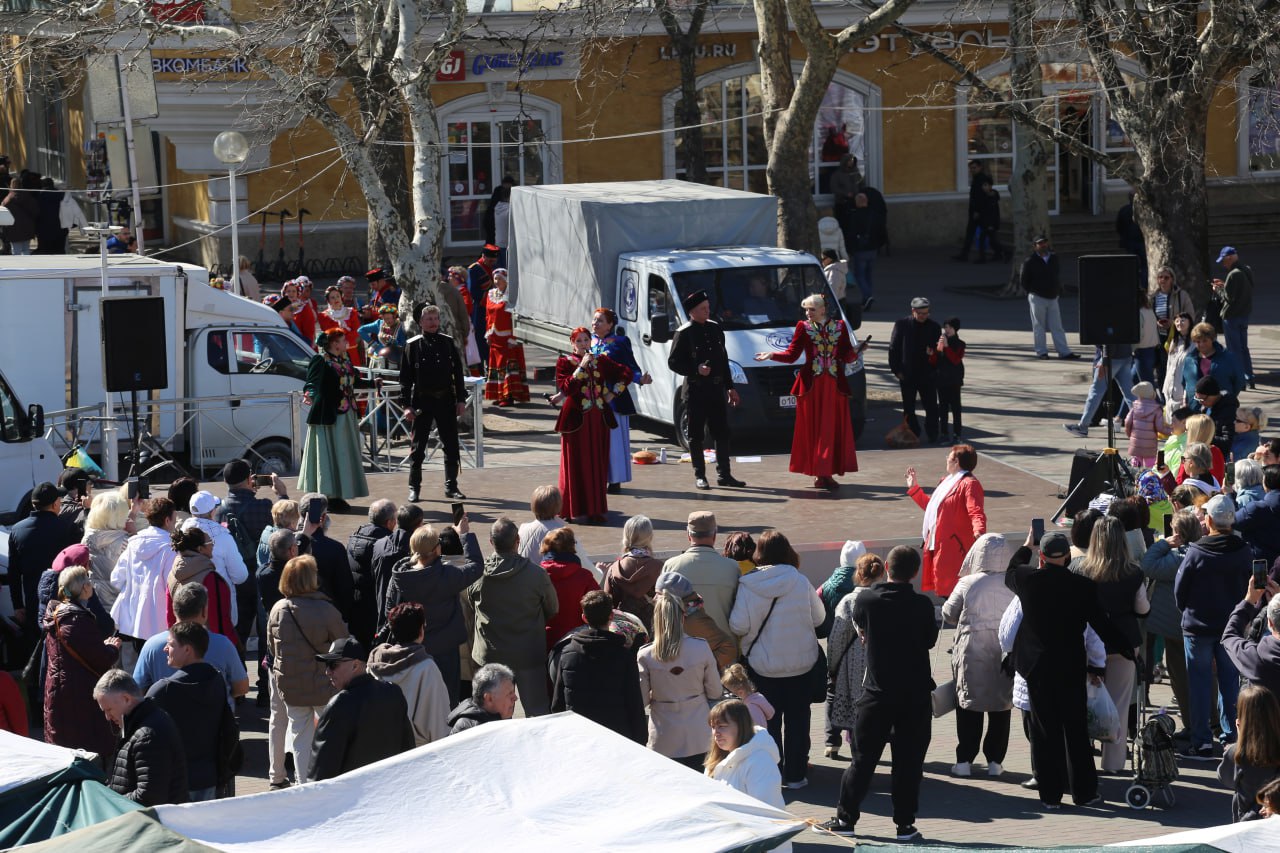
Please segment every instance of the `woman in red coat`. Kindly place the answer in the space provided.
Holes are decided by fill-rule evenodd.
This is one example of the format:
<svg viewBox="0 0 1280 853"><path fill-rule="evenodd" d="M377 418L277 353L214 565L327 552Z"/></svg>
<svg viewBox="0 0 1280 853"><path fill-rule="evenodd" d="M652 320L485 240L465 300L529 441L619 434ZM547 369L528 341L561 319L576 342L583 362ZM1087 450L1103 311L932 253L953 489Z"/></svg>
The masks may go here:
<svg viewBox="0 0 1280 853"><path fill-rule="evenodd" d="M318 317L319 328L323 331L341 330L346 339L348 356L353 367L362 367L364 362L359 332L360 320L356 309L343 305L341 289L336 286L329 286L325 292L327 307Z"/></svg>
<svg viewBox="0 0 1280 853"><path fill-rule="evenodd" d="M72 566L59 573L59 600L51 601L43 622L48 663L43 698L44 737L47 743L95 752L105 761L113 754L116 746L116 732L103 715L93 696L93 690L99 678L115 664L119 656L120 638L105 636L87 603L93 592L88 570L80 566Z"/></svg>
<svg viewBox="0 0 1280 853"><path fill-rule="evenodd" d="M546 632L546 648L549 653L554 645L568 633L583 624L581 600L589 592L601 589L590 571L582 566L576 551L576 537L572 528L562 527L547 533L540 546L541 567L548 573L556 593L559 605L558 613L548 621Z"/></svg>
<svg viewBox="0 0 1280 853"><path fill-rule="evenodd" d="M572 354L558 358L556 369L557 394L550 401L561 409L554 429L561 434L562 451L558 486L563 496L562 516L570 521L577 516L587 516L590 524L604 524L607 505L608 459L611 430L616 423L610 402L631 383L632 370L603 355L593 355L590 351L591 334L585 327L578 327L571 332Z"/></svg>
<svg viewBox="0 0 1280 853"><path fill-rule="evenodd" d="M907 494L926 512L923 527L924 550L922 591L932 591L944 598L949 596L957 583L962 562L977 538L986 532L983 488L972 472L977 462L977 453L971 445L959 444L952 448L946 459L947 475L929 497L918 484L915 468L908 468L906 475Z"/></svg>
<svg viewBox="0 0 1280 853"><path fill-rule="evenodd" d="M814 293L801 302L807 318L798 323L788 348L784 352L772 353L760 352L755 355L755 361L772 360L792 364L804 353L807 366L798 372L791 393L797 397L797 415L789 471L815 477L815 488L836 489L839 485L832 475L856 472L858 468L848 404L849 389L843 365L857 360L860 350L853 347L845 324L841 319L828 320L825 297Z"/></svg>

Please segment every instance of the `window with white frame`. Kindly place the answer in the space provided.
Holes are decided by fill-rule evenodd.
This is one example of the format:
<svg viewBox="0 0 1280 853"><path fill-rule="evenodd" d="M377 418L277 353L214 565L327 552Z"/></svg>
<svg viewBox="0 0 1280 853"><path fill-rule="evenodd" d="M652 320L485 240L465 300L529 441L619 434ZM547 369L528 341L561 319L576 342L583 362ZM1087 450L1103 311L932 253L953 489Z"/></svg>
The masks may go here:
<svg viewBox="0 0 1280 853"><path fill-rule="evenodd" d="M1280 172L1280 87L1275 74L1263 71L1250 71L1242 75L1246 86L1246 96L1243 100L1245 113L1243 121L1245 131L1242 135L1245 146L1245 161L1248 173Z"/></svg>

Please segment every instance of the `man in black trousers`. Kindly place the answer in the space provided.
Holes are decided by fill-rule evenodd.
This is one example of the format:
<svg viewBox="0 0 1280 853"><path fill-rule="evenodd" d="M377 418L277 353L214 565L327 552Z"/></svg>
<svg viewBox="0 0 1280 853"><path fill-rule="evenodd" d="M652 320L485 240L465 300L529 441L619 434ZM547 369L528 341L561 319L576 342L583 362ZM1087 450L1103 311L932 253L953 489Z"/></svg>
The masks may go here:
<svg viewBox="0 0 1280 853"><path fill-rule="evenodd" d="M936 367L930 360L936 354L938 341L942 335L941 325L930 318L930 301L923 296L911 299L909 316L896 321L892 330L889 347L889 359L890 369L900 386L904 417L911 431L923 441L925 437L916 414L916 400L918 396L925 415L924 430L930 443L937 443L939 436Z"/></svg>
<svg viewBox="0 0 1280 853"><path fill-rule="evenodd" d="M1075 805L1088 806L1100 802L1097 775L1087 729L1086 695L1087 659L1082 637L1088 624L1108 647L1127 647L1123 637L1103 610L1094 581L1067 568L1070 557L1070 541L1064 532L1050 531L1041 538L1039 563L1033 562L1032 538L1012 556L1005 583L1019 596L1024 616L1013 645L1014 668L1026 680L1031 707L1030 734L1032 757L1041 800L1047 809L1059 809L1064 792L1069 788Z"/></svg>
<svg viewBox="0 0 1280 853"><path fill-rule="evenodd" d="M401 399L405 421L413 426L413 439L410 460L408 501L419 501L423 462L431 429L434 422L444 452L445 496L453 500L466 499L459 489L460 451L457 422L466 409L466 395L461 358L453 338L440 333L440 308L429 304L422 309L418 322L423 333L408 340L400 369Z"/></svg>
<svg viewBox="0 0 1280 853"><path fill-rule="evenodd" d="M886 743L892 747L891 791L897 841L912 841L921 837L914 824L925 757L931 738L933 684L929 654L937 639L938 627L932 599L915 591L911 583L921 565L920 553L907 545L892 548L885 563L889 580L874 585L859 596L853 612L853 622L867 649L865 691L857 706L857 715L852 734L852 761L842 776L836 817L814 827L814 831L853 837L861 803L869 789Z"/></svg>

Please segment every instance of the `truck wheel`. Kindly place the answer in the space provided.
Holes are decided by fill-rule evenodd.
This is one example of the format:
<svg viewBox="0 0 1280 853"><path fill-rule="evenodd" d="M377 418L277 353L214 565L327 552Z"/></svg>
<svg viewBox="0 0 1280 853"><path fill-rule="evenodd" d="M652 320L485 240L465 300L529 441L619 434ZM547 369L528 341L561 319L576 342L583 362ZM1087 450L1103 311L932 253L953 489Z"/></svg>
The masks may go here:
<svg viewBox="0 0 1280 853"><path fill-rule="evenodd" d="M254 473L267 474L274 473L281 476L293 474L292 465L292 454L289 444L283 441L269 440L261 443L254 448L248 460Z"/></svg>

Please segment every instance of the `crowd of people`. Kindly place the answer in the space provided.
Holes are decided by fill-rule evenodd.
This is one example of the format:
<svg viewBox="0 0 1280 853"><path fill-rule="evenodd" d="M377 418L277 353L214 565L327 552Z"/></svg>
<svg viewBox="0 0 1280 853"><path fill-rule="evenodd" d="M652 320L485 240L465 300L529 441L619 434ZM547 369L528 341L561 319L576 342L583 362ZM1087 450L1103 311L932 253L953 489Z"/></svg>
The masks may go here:
<svg viewBox="0 0 1280 853"><path fill-rule="evenodd" d="M14 172L10 158L0 154L0 206L6 209L12 218L13 222L0 228L0 255L65 254L70 228L84 228L88 223L84 213L70 192L58 188L54 180L30 169L21 169Z"/></svg>

